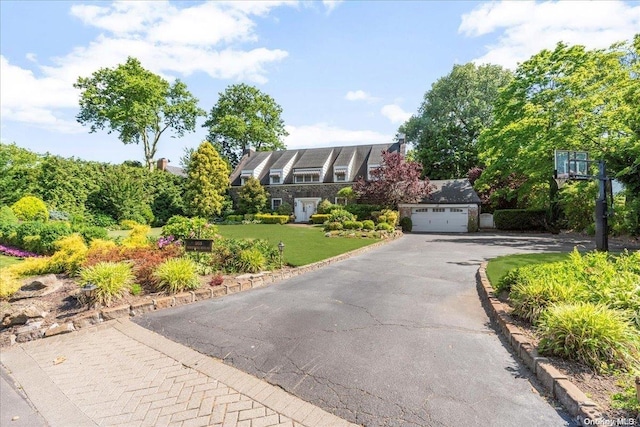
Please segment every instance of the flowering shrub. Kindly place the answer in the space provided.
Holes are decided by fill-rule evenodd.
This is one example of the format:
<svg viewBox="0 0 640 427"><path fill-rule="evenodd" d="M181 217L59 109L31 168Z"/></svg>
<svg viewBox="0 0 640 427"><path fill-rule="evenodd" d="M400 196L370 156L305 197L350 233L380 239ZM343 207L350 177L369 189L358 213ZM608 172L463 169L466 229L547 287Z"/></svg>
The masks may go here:
<svg viewBox="0 0 640 427"><path fill-rule="evenodd" d="M0 245L0 253L10 256L21 258L39 257L41 255L23 250L15 248L2 245Z"/></svg>
<svg viewBox="0 0 640 427"><path fill-rule="evenodd" d="M176 246L180 246L181 242L174 237L173 235L171 235L164 237L160 237L157 242L158 248L163 248L172 245Z"/></svg>

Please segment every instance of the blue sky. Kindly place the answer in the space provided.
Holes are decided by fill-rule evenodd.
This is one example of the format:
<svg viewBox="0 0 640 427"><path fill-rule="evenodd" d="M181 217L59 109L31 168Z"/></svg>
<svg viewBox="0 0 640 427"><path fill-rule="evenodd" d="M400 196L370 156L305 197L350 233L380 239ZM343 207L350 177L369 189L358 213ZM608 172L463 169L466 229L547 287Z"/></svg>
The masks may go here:
<svg viewBox="0 0 640 427"><path fill-rule="evenodd" d="M88 76L100 67L114 67L130 56L138 57L145 67L169 79L180 78L200 101L200 106L208 112L226 86L244 81L271 95L283 107L283 118L290 134L284 142L291 148L379 143L391 141L399 125L418 109L424 94L435 80L447 74L456 63L494 63L510 68L544 48L553 48L558 41L596 48L632 38L640 29L640 2L606 1L587 2L355 1L312 1L152 2L148 1L114 2L29 1L1 0L0 5L0 137L3 144L12 142L35 151L119 163L126 159L143 160L142 146L124 146L115 134L93 133L76 123L78 93L72 86L78 76ZM179 139L162 137L156 157L168 157L176 165L185 147L195 147L206 137L206 130L198 125L198 130Z"/></svg>

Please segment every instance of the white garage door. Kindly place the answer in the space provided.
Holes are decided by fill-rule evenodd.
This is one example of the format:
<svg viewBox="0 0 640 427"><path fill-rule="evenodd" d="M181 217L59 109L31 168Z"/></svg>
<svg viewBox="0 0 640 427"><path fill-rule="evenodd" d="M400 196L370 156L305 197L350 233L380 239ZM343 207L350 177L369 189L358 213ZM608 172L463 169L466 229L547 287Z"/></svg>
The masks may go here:
<svg viewBox="0 0 640 427"><path fill-rule="evenodd" d="M412 231L417 232L468 232L468 208L437 207L437 208L427 207L429 208L412 208L412 218L413 226Z"/></svg>

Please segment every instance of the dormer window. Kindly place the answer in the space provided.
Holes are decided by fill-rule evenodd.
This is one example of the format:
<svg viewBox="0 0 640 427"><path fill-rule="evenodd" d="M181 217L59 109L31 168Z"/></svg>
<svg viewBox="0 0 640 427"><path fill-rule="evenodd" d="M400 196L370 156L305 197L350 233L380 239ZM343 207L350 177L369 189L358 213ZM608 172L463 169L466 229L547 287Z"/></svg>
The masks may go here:
<svg viewBox="0 0 640 427"><path fill-rule="evenodd" d="M253 176L251 172L243 171L241 174L240 179L241 177L241 185L243 186L246 184L247 180Z"/></svg>
<svg viewBox="0 0 640 427"><path fill-rule="evenodd" d="M294 171L294 183L316 183L320 182L320 177L321 171L318 169L303 169Z"/></svg>
<svg viewBox="0 0 640 427"><path fill-rule="evenodd" d="M281 178L280 174L273 174L271 175L270 176L270 184L280 184L281 182Z"/></svg>
<svg viewBox="0 0 640 427"><path fill-rule="evenodd" d="M336 171L334 175L335 177L335 182L345 182L346 180L346 171L342 170L338 170L340 171Z"/></svg>

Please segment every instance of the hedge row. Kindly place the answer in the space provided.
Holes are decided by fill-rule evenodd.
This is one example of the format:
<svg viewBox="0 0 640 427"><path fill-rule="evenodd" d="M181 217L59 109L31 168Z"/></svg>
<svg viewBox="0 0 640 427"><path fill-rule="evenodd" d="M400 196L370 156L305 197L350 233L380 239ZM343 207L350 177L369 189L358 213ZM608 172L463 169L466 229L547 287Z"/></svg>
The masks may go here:
<svg viewBox="0 0 640 427"><path fill-rule="evenodd" d="M547 229L547 210L519 209L511 209L509 210L496 210L494 213L494 223L496 228L500 230L529 231L543 231Z"/></svg>
<svg viewBox="0 0 640 427"><path fill-rule="evenodd" d="M262 214L256 214L254 219L258 220L265 224L285 224L289 222L290 218L288 215L284 215Z"/></svg>

